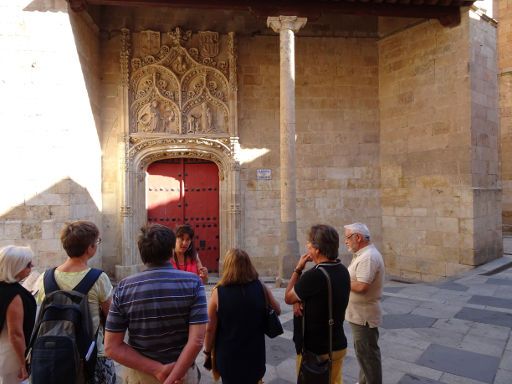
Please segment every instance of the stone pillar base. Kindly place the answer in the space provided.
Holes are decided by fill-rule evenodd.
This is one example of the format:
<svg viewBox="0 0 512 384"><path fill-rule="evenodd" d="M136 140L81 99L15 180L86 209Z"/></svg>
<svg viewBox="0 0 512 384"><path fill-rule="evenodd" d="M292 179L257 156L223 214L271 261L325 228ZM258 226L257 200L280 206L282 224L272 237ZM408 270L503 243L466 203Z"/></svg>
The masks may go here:
<svg viewBox="0 0 512 384"><path fill-rule="evenodd" d="M123 265L116 265L115 268L115 277L118 282L126 277L142 271L144 269L144 265L142 264L138 264L136 265L129 265L131 266Z"/></svg>

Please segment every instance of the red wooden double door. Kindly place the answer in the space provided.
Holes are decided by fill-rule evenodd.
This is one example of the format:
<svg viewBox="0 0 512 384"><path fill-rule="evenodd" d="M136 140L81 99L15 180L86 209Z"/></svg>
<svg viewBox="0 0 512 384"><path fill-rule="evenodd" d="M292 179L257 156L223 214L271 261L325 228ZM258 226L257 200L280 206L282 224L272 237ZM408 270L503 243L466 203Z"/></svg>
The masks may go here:
<svg viewBox="0 0 512 384"><path fill-rule="evenodd" d="M195 234L193 241L203 264L212 272L218 272L219 254L219 186L218 167L212 162L196 159L170 159L153 163L147 168L146 201L148 222L161 224L169 227L174 230L177 225L187 223L193 227Z"/></svg>

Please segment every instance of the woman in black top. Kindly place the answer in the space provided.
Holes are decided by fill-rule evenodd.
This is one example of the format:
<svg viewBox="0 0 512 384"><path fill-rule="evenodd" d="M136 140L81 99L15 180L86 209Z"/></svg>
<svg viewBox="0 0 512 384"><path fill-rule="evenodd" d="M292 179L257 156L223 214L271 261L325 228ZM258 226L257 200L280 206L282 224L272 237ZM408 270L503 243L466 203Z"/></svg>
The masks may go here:
<svg viewBox="0 0 512 384"><path fill-rule="evenodd" d="M294 340L299 363L300 362L302 349L321 355L327 355L329 351L328 300L327 279L319 268L321 268L329 274L332 286L332 307L334 322L332 329L332 346L333 356L331 376L331 383L342 384L342 363L346 354L347 342L343 327L343 323L350 293L350 276L346 267L338 260L339 236L337 232L333 227L326 225L314 225L308 232L307 253L302 255L291 277L285 293L285 303L294 305ZM310 261L314 262L315 266L309 270L303 273L305 266ZM305 316L306 329L302 340L302 316Z"/></svg>
<svg viewBox="0 0 512 384"><path fill-rule="evenodd" d="M213 346L215 346L216 368L222 379L223 384L257 384L265 374L265 352L264 321L266 317L266 308L265 293L269 303L279 315L280 307L269 289L259 281L257 273L247 253L239 249L232 249L225 255L222 278L212 292L208 308L209 322L206 333L204 352L209 360Z"/></svg>
<svg viewBox="0 0 512 384"><path fill-rule="evenodd" d="M0 383L7 384L18 383L28 378L24 355L34 326L36 310L36 301L30 293L18 283L31 273L33 252L28 247L6 246L0 250L0 378Z"/></svg>

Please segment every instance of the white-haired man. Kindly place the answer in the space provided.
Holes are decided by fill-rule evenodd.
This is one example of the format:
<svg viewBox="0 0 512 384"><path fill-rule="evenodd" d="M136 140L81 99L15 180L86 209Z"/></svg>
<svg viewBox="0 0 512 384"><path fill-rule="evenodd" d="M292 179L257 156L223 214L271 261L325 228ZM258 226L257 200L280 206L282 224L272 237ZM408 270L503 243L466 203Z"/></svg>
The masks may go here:
<svg viewBox="0 0 512 384"><path fill-rule="evenodd" d="M359 384L382 384L382 378L381 354L378 344L379 333L378 328L382 319L381 302L385 271L382 255L370 241L370 231L364 223L354 223L344 226L345 244L349 252L353 253L353 258L348 268L351 279L351 291L346 314L346 318L350 324L352 330L355 353L360 367L359 378Z"/></svg>

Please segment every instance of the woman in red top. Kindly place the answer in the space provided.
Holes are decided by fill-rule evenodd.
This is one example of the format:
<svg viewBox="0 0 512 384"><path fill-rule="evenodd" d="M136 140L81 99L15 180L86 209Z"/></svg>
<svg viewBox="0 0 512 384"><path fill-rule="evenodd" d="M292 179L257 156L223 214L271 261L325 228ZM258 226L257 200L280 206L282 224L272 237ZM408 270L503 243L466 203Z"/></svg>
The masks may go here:
<svg viewBox="0 0 512 384"><path fill-rule="evenodd" d="M177 227L175 232L176 236L176 245L173 257L171 259L172 265L177 269L194 273L200 277L205 284L208 280L208 272L207 268L203 266L195 249L193 240L194 238L194 231L191 225L185 224Z"/></svg>

